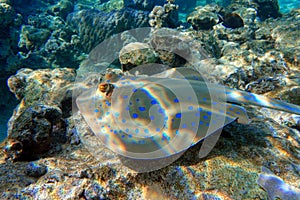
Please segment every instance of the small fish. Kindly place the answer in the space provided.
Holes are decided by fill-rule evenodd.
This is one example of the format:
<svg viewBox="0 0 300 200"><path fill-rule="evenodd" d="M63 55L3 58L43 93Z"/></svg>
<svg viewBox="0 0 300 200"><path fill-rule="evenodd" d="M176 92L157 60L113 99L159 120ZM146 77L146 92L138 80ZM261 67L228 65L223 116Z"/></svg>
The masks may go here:
<svg viewBox="0 0 300 200"><path fill-rule="evenodd" d="M164 158L181 152L202 140L204 140L199 153L200 158L206 156L216 143L223 127L236 120L240 123L248 124L250 121L245 110L240 104L247 104L266 107L275 109L300 115L300 106L286 103L255 94L245 92L227 88L220 85L207 83L196 70L188 68L174 68L152 76L125 76L116 81L105 82L94 88L87 91L79 96L76 101L79 110L93 132L103 143L108 148L123 156L136 159L151 159Z"/></svg>
<svg viewBox="0 0 300 200"><path fill-rule="evenodd" d="M217 23L222 23L223 26L227 28L231 28L233 29L243 27L244 25L243 19L237 14L235 13L230 13L226 14L223 18L221 15L218 15L219 19L219 22Z"/></svg>
<svg viewBox="0 0 300 200"><path fill-rule="evenodd" d="M268 194L270 200L280 199L285 200L300 200L300 189L294 187L289 185L283 181L280 177L277 176L273 173L267 168L266 167L262 167L262 172L259 176L257 182Z"/></svg>

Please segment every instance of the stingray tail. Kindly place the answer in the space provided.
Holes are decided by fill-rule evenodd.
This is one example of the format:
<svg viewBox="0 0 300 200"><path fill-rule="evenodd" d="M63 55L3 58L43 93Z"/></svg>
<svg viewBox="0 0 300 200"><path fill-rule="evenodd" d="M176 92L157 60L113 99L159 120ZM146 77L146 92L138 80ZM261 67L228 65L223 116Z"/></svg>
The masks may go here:
<svg viewBox="0 0 300 200"><path fill-rule="evenodd" d="M295 114L300 115L300 106L298 105L288 103L274 99L270 98L264 96L237 90L230 89L226 89L226 101L228 102L240 104L241 103L269 108L278 110L286 112Z"/></svg>

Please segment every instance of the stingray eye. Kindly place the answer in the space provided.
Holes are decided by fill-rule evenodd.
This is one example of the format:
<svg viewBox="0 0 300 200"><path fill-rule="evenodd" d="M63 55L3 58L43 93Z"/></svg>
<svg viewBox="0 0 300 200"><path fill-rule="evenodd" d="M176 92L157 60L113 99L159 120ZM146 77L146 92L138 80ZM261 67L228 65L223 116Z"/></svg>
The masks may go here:
<svg viewBox="0 0 300 200"><path fill-rule="evenodd" d="M107 83L103 83L99 84L98 88L100 92L104 93L105 92L106 92L109 86L109 84Z"/></svg>
<svg viewBox="0 0 300 200"><path fill-rule="evenodd" d="M106 97L110 98L112 94L114 87L112 84L106 83L101 83L100 85L99 83L98 89L100 92L105 93Z"/></svg>

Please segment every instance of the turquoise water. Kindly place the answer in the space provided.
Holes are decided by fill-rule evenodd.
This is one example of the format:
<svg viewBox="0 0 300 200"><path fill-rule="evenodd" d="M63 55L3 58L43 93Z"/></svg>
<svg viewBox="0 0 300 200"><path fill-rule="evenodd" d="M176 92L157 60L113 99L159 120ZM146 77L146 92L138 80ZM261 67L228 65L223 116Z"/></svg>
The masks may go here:
<svg viewBox="0 0 300 200"><path fill-rule="evenodd" d="M6 82L0 81L3 83L0 85L5 87L0 87L0 91L3 96L1 99L0 104L0 142L4 140L7 135L7 123L9 119L12 114L13 110L17 104L18 102L12 93L8 91L8 89L6 86Z"/></svg>
<svg viewBox="0 0 300 200"><path fill-rule="evenodd" d="M298 0L279 0L280 10L281 13L287 13L291 11L292 9L296 8L300 8L300 1Z"/></svg>

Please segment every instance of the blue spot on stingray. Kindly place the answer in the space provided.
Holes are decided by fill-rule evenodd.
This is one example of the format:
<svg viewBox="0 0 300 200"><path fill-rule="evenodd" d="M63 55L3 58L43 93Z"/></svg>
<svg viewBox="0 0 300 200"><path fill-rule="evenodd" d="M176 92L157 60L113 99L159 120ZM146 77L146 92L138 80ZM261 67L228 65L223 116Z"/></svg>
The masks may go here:
<svg viewBox="0 0 300 200"><path fill-rule="evenodd" d="M159 107L158 112L162 114L164 113L164 110L161 108L160 109Z"/></svg>
<svg viewBox="0 0 300 200"><path fill-rule="evenodd" d="M111 106L111 104L107 99L106 102L107 106Z"/></svg>
<svg viewBox="0 0 300 200"><path fill-rule="evenodd" d="M193 110L193 106L189 106L188 108L189 110Z"/></svg>
<svg viewBox="0 0 300 200"><path fill-rule="evenodd" d="M97 109L95 109L94 112L98 113L100 111Z"/></svg>
<svg viewBox="0 0 300 200"><path fill-rule="evenodd" d="M136 101L139 102L141 100L137 98Z"/></svg>
<svg viewBox="0 0 300 200"><path fill-rule="evenodd" d="M188 126L186 124L182 124L182 128L186 128Z"/></svg>
<svg viewBox="0 0 300 200"><path fill-rule="evenodd" d="M128 105L125 109L127 111L130 109Z"/></svg>
<svg viewBox="0 0 300 200"><path fill-rule="evenodd" d="M194 115L197 117L201 116L200 115L200 112L199 112Z"/></svg>
<svg viewBox="0 0 300 200"><path fill-rule="evenodd" d="M197 123L193 122L190 124L194 127L196 124Z"/></svg>
<svg viewBox="0 0 300 200"><path fill-rule="evenodd" d="M135 130L135 133L139 134L137 133L139 133L139 129L137 127Z"/></svg>
<svg viewBox="0 0 300 200"><path fill-rule="evenodd" d="M132 138L132 135L130 134L127 136L130 138Z"/></svg>
<svg viewBox="0 0 300 200"><path fill-rule="evenodd" d="M170 140L170 137L164 132L162 135L162 141L166 140Z"/></svg>
<svg viewBox="0 0 300 200"><path fill-rule="evenodd" d="M160 128L156 128L156 131L159 132L160 132Z"/></svg>
<svg viewBox="0 0 300 200"><path fill-rule="evenodd" d="M139 107L140 112L141 111L145 111L147 109L144 107Z"/></svg>
<svg viewBox="0 0 300 200"><path fill-rule="evenodd" d="M204 122L202 121L200 121L199 124L200 125L204 124Z"/></svg>
<svg viewBox="0 0 300 200"><path fill-rule="evenodd" d="M128 98L128 95L124 95L123 98L126 99Z"/></svg>
<svg viewBox="0 0 300 200"><path fill-rule="evenodd" d="M178 97L177 99L176 97L174 100L175 103L178 103L179 101Z"/></svg>
<svg viewBox="0 0 300 200"><path fill-rule="evenodd" d="M179 130L177 130L175 132L177 136L179 134Z"/></svg>
<svg viewBox="0 0 300 200"><path fill-rule="evenodd" d="M207 111L208 116L209 115L212 115L212 112L211 111Z"/></svg>
<svg viewBox="0 0 300 200"><path fill-rule="evenodd" d="M137 92L137 89L134 89L131 91L136 92Z"/></svg>
<svg viewBox="0 0 300 200"><path fill-rule="evenodd" d="M207 98L204 98L201 100L206 101L207 101Z"/></svg>
<svg viewBox="0 0 300 200"><path fill-rule="evenodd" d="M154 121L153 120L156 118L154 116L150 116L150 120Z"/></svg>
<svg viewBox="0 0 300 200"><path fill-rule="evenodd" d="M152 105L157 104L157 101L156 100L152 100L151 103Z"/></svg>
<svg viewBox="0 0 300 200"><path fill-rule="evenodd" d="M198 107L198 111L202 111L204 109L200 107L199 109Z"/></svg>
<svg viewBox="0 0 300 200"><path fill-rule="evenodd" d="M114 134L117 134L119 132L115 130L114 129Z"/></svg>
<svg viewBox="0 0 300 200"><path fill-rule="evenodd" d="M236 113L236 114L240 115L241 114L238 110Z"/></svg>
<svg viewBox="0 0 300 200"><path fill-rule="evenodd" d="M123 138L125 138L125 135L120 136Z"/></svg>
<svg viewBox="0 0 300 200"><path fill-rule="evenodd" d="M125 123L126 123L126 119L122 119L122 122Z"/></svg>
<svg viewBox="0 0 300 200"><path fill-rule="evenodd" d="M119 112L116 112L114 115L117 117L119 117L120 113L119 115Z"/></svg>
<svg viewBox="0 0 300 200"><path fill-rule="evenodd" d="M204 115L203 117L206 121L208 118L208 116Z"/></svg>
<svg viewBox="0 0 300 200"><path fill-rule="evenodd" d="M211 124L207 123L206 122L206 126L209 126Z"/></svg>
<svg viewBox="0 0 300 200"><path fill-rule="evenodd" d="M176 118L181 118L181 113L178 113L174 116L176 116Z"/></svg>
<svg viewBox="0 0 300 200"><path fill-rule="evenodd" d="M217 105L219 103L217 102L212 102L213 105Z"/></svg>
<svg viewBox="0 0 300 200"><path fill-rule="evenodd" d="M106 115L109 115L110 113L111 112L106 112Z"/></svg>
<svg viewBox="0 0 300 200"><path fill-rule="evenodd" d="M126 132L128 133L129 131L128 127L125 131Z"/></svg>
<svg viewBox="0 0 300 200"><path fill-rule="evenodd" d="M144 129L144 131L147 135L149 132L149 130L148 129Z"/></svg>
<svg viewBox="0 0 300 200"><path fill-rule="evenodd" d="M137 113L133 113L132 116L134 118L138 118L138 114Z"/></svg>
<svg viewBox="0 0 300 200"><path fill-rule="evenodd" d="M232 107L230 107L229 110L232 111L235 109Z"/></svg>
<svg viewBox="0 0 300 200"><path fill-rule="evenodd" d="M191 100L193 98L190 96L188 96L188 100Z"/></svg>
<svg viewBox="0 0 300 200"><path fill-rule="evenodd" d="M145 141L143 140L139 140L138 143L141 144L145 144Z"/></svg>

